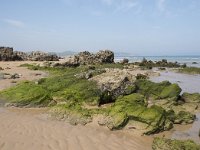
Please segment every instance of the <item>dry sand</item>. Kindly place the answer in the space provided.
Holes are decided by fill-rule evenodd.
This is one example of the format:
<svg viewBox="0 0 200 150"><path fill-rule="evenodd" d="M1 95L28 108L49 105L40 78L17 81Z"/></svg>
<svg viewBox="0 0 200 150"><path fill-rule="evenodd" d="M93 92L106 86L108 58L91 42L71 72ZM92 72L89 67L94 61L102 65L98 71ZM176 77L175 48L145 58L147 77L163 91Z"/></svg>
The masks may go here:
<svg viewBox="0 0 200 150"><path fill-rule="evenodd" d="M16 83L17 83L24 80L35 80L39 79L48 75L47 73L40 71L38 71L30 70L25 67L18 67L22 64L28 63L31 64L35 63L35 62L25 61L17 61L15 62L0 62L0 67L1 67L5 70L1 70L0 73L4 73L15 74L15 73L20 74L20 78L14 79L8 79L0 80L0 90L11 87L12 86L16 85ZM40 64L43 62L36 62L38 64Z"/></svg>
<svg viewBox="0 0 200 150"><path fill-rule="evenodd" d="M11 108L4 108L0 107L0 150L41 150L147 150L151 149L152 137L148 137L144 136L136 135L134 133L125 131L110 131L106 128L100 127L94 123L90 124L86 126L73 126L64 122L47 119L46 109L33 109ZM0 72L8 73L12 74L16 73L21 74L21 78L14 80L18 82L22 80L34 80L38 79L47 75L46 73L39 71L32 71L27 69L23 67L18 67L20 64L29 63L31 62L0 62L0 67L4 68L8 67L12 69L6 69ZM4 80L0 80L0 90L7 88L11 86L15 85L10 78ZM38 76L35 74L42 74Z"/></svg>

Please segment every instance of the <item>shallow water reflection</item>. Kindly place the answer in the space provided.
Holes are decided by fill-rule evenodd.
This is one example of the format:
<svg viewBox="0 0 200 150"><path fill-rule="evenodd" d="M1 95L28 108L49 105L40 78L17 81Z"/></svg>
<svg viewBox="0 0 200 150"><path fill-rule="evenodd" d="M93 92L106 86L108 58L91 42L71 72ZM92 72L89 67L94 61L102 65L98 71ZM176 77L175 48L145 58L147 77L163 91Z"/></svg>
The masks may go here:
<svg viewBox="0 0 200 150"><path fill-rule="evenodd" d="M183 140L190 139L200 144L199 132L200 126L200 113L197 113L196 116L197 118L193 124L191 128L190 128L186 131L176 131L172 134L171 138L174 139L179 139Z"/></svg>

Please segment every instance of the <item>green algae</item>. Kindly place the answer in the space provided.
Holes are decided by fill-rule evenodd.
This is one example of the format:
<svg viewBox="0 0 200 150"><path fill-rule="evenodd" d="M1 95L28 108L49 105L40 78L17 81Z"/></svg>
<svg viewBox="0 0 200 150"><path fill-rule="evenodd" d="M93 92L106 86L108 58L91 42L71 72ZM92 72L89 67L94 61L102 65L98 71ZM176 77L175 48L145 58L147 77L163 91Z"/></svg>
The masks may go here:
<svg viewBox="0 0 200 150"><path fill-rule="evenodd" d="M178 72L182 73L191 74L200 74L200 68L194 67L187 67L179 69L178 68Z"/></svg>
<svg viewBox="0 0 200 150"><path fill-rule="evenodd" d="M155 83L148 80L144 80L142 79L136 80L135 85L130 85L125 89L125 93L114 100L112 100L112 96L108 91L101 92L97 87L96 83L83 78L77 78L76 75L85 72L92 70L96 70L98 72L93 74L94 76L98 74L99 69L105 69L105 67L116 68L123 68L122 64L112 64L88 66L70 67L60 67L56 68L48 67L42 67L26 64L24 65L30 69L48 71L51 75L47 78L43 78L35 82L24 82L20 83L15 87L0 92L0 96L4 97L8 102L18 104L15 106L24 106L35 107L50 106L51 110L51 114L60 120L68 121L73 124L85 124L92 121L93 116L97 114L102 114L107 117L108 121L105 123L109 129L114 130L121 129L126 126L130 121L142 123L145 127L144 134L150 134L172 129L174 121L181 123L191 123L192 117L189 113L184 112L181 113L173 111L177 106L183 108L178 103L181 90L177 84L171 84L170 82L166 81L159 83ZM148 99L152 99L155 101L153 106L148 106ZM109 102L111 105L104 108L98 106ZM83 106L86 105L98 107L89 109Z"/></svg>
<svg viewBox="0 0 200 150"><path fill-rule="evenodd" d="M194 142L190 140L181 141L179 140L173 140L161 138L155 138L153 142L152 149L155 150L200 150L200 145L198 145Z"/></svg>
<svg viewBox="0 0 200 150"><path fill-rule="evenodd" d="M172 84L168 81L164 81L159 83L155 83L148 80L137 80L136 83L137 88L137 92L142 94L146 96L148 98L152 98L156 100L161 99L169 98L173 98L173 99L177 100L181 92L181 88L176 84Z"/></svg>
<svg viewBox="0 0 200 150"><path fill-rule="evenodd" d="M165 129L167 130L167 129L171 128L171 125L167 124L171 121L169 120L168 120L166 111L161 107L157 106L153 106L148 108L147 107L145 103L145 99L144 96L136 93L137 94L133 94L126 96L118 98L117 100L111 107L108 115L112 118L112 122L108 123L110 129L120 129L125 126L129 119L130 120L138 121L148 125L148 127L146 130L145 134L150 134L162 131Z"/></svg>

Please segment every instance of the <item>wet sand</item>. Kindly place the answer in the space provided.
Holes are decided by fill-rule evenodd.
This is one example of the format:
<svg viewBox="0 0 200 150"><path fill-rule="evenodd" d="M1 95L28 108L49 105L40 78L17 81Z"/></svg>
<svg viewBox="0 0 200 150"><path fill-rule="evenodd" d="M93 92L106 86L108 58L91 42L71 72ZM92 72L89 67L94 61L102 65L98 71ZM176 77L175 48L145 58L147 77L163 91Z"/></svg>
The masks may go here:
<svg viewBox="0 0 200 150"><path fill-rule="evenodd" d="M73 126L65 122L57 121L49 119L47 113L47 109L43 109L41 108L37 109L10 108L4 108L3 106L5 102L0 99L0 150L34 150L38 149L43 150L105 150L150 150L152 145L153 137L143 136L138 135L133 132L125 131L109 131L107 128L98 126L97 123L94 122L85 126ZM5 69L0 72L13 74L16 73L21 74L20 78L14 80L17 82L24 80L35 80L48 75L45 72L29 70L24 67L17 67L21 64L28 63L34 63L32 62L0 62L0 67L5 68L9 67L11 69ZM12 83L13 79L4 79L0 81L0 90L16 85ZM42 74L38 76L34 74Z"/></svg>
<svg viewBox="0 0 200 150"><path fill-rule="evenodd" d="M46 150L94 150L150 150L151 148L152 138L150 137L135 136L130 134L123 133L123 131L109 131L108 129L91 124L87 126L73 126L64 122L50 120L48 119L44 109L19 109L9 108L11 109L0 108L0 149L3 150L33 150L37 149Z"/></svg>
<svg viewBox="0 0 200 150"><path fill-rule="evenodd" d="M155 82L159 82L167 80L173 83L177 83L182 89L182 94L183 92L196 93L200 93L199 82L200 84L200 75L191 75L180 73L178 73L167 70L168 71L159 71L160 75L160 76L155 77L155 76L150 78L151 80ZM194 141L199 144L200 144L199 132L200 128L200 113L197 113L196 116L197 117L194 123L190 125L175 125L173 129L172 130L161 133L157 136L160 136L165 135L165 137L174 139L185 140L189 139Z"/></svg>

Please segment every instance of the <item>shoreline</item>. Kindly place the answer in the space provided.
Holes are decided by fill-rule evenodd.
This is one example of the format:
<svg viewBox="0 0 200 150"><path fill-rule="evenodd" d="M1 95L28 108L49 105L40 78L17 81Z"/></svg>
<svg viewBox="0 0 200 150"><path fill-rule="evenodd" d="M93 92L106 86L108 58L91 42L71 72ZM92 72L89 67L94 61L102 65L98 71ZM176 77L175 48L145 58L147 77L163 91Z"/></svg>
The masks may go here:
<svg viewBox="0 0 200 150"><path fill-rule="evenodd" d="M32 132L33 135L36 129L41 131L37 133L36 138L39 138L40 140L36 142L50 142L44 138L40 136L45 137L47 133L46 129L38 129L35 124L41 124L41 128L43 128L44 124L50 128L49 130L58 137L54 139L51 139L54 145L50 145L46 144L45 146L41 144L39 146L44 147L42 148L47 149L50 147L54 147L50 149L55 149L55 147L59 149L63 149L69 145L63 144L68 141L66 141L61 144L55 144L55 141L58 140L60 135L58 135L52 131L51 131L53 127L51 125L53 124L54 128L61 130L59 124L62 122L62 128L70 132L72 130L79 130L81 135L81 141L80 139L73 144L75 145L79 144L79 147L74 147L80 149L93 148L97 145L96 141L101 141L101 146L105 145L106 146L101 148L113 150L116 149L123 149L125 146L127 150L133 148L137 150L142 149L151 149L152 142L154 137L160 137L173 138L173 133L176 132L188 130L191 128L191 125L177 125L172 129L168 131L165 131L161 133L148 136L142 136L138 134L133 130L129 129L125 129L118 131L110 131L106 128L98 125L95 121L84 126L79 125L75 126L72 126L65 122L47 119L47 110L43 110L43 108L17 108L12 108L0 108L0 118L4 123L0 123L0 127L3 133L7 126L6 127L5 123L13 124L14 131L12 131L17 133L16 137L20 137L22 132L25 136L29 132ZM35 76L35 79L34 76L30 76L30 73L35 73L38 71L33 71L23 67L21 67L26 74L20 71L24 77L28 80L37 80L45 76ZM0 149L11 149L14 147L5 147L11 144L12 145L12 141L0 136L0 143ZM110 147L106 147L107 143L108 144L106 140L102 140L101 137L95 135L102 134L105 138L109 137L111 141L115 140L116 143ZM22 127L27 125L23 125L27 122L25 121L32 122L32 126L29 125L30 130L27 131L23 131L23 128L15 127L14 124L22 124ZM20 144L15 144L16 147L20 149L27 149L26 144L22 143ZM9 72L14 73L19 66L18 62L13 66L14 68L9 69ZM85 142L83 139L88 138L88 136L92 136L92 138ZM6 66L10 66L10 62L4 62ZM92 130L91 133L87 134L86 130ZM67 133L62 133L68 138L70 138ZM9 120L15 120L15 123L6 121ZM72 135L79 136L75 131ZM28 142L28 146L33 145L33 143ZM119 143L123 141L123 142L127 144L123 145ZM16 79L18 82L24 79ZM10 82L10 79L4 79ZM64 147L60 147L60 145L65 145ZM23 64L27 62L25 62L19 62ZM16 117L20 117L17 121ZM84 142L84 146L80 145ZM15 129L16 128L19 130L15 131ZM79 137L75 138L76 141ZM11 143L5 144L10 141ZM40 73L44 73L42 70ZM0 80L0 84L1 82L4 80ZM34 61L30 63L35 63ZM154 78L159 78L158 76ZM22 140L16 142L18 143ZM83 130L83 133L80 132ZM5 72L8 70L4 70ZM6 87L2 87L5 89ZM23 133L24 132L28 132L27 133ZM43 74L46 75L48 74ZM38 147L33 147L36 148ZM1 103L0 106L1 107Z"/></svg>
<svg viewBox="0 0 200 150"><path fill-rule="evenodd" d="M90 150L97 149L101 150L103 149L108 150L127 149L125 150L133 149L138 150L142 149L146 150L150 150L153 141L153 137L147 136L134 135L129 132L125 130L117 131L110 131L108 128L100 126L95 121L84 126L80 125L74 126L62 121L48 119L48 114L47 112L48 108L27 108L5 107L1 107L5 103L1 101L2 105L0 105L0 133L0 149L5 150L18 149L22 150L31 149L70 149L68 150L75 149ZM18 67L20 64L29 63L31 62L0 62L0 66L4 68L8 67L12 69L4 70L1 72L17 73L21 73L23 78L14 79L18 81L27 80L37 80L43 76L30 76L31 73L38 73L38 71L33 71L23 67ZM3 82L4 83L11 82L11 79L4 79L0 80L1 90L15 85L16 84L11 84L4 86ZM43 73L40 70L39 73ZM16 71L20 68L20 70Z"/></svg>

